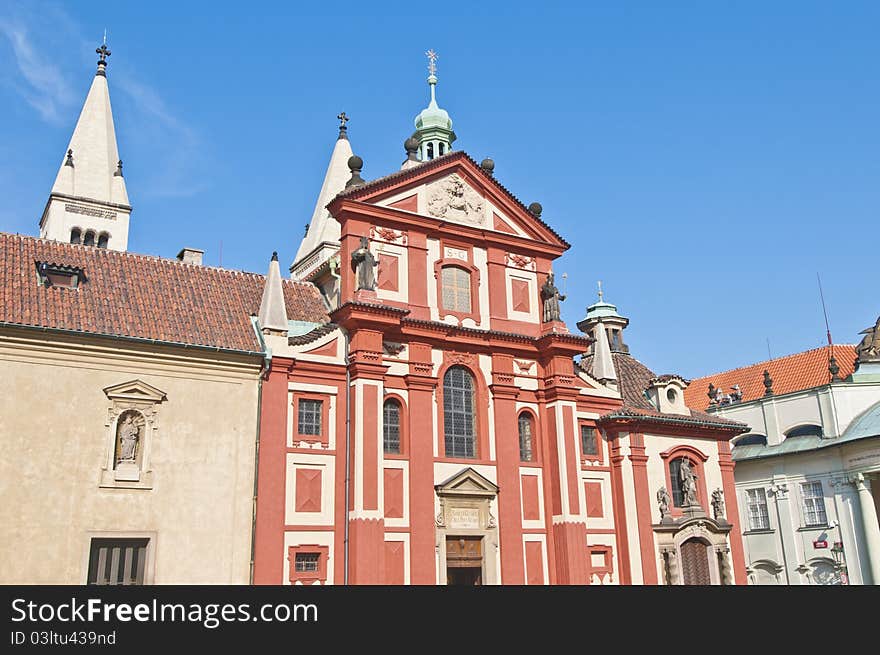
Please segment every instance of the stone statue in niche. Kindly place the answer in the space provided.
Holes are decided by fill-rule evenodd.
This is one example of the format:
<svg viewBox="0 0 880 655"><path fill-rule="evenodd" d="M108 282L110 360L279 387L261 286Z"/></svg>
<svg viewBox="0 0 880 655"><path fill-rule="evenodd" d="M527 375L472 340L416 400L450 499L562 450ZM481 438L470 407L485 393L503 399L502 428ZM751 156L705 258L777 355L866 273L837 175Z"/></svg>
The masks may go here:
<svg viewBox="0 0 880 655"><path fill-rule="evenodd" d="M119 424L118 431L118 452L116 463L134 463L137 458L137 452L138 448L140 427L135 419L137 415L132 413L127 413L123 421Z"/></svg>
<svg viewBox="0 0 880 655"><path fill-rule="evenodd" d="M558 289L555 285L554 278L554 274L550 272L541 288L541 296L543 304L543 322L560 321L560 302L565 300L566 296L560 294Z"/></svg>
<svg viewBox="0 0 880 655"><path fill-rule="evenodd" d="M657 492L657 500L661 517L661 522L669 513L669 506L671 499L669 494L665 487L661 487Z"/></svg>
<svg viewBox="0 0 880 655"><path fill-rule="evenodd" d="M724 510L723 491L719 488L718 488L712 492L712 500L713 516L716 521L724 520Z"/></svg>
<svg viewBox="0 0 880 655"><path fill-rule="evenodd" d="M428 214L435 217L475 225L483 225L485 221L483 206L483 198L469 186L463 180L459 175L453 174L429 186L428 191Z"/></svg>
<svg viewBox="0 0 880 655"><path fill-rule="evenodd" d="M691 506L697 504L696 493L696 483L697 477L692 468L688 458L682 458L679 474L681 485L683 506Z"/></svg>
<svg viewBox="0 0 880 655"><path fill-rule="evenodd" d="M366 290L373 291L375 288L375 279L374 268L379 264L369 248L369 239L365 236L360 239L359 248L352 253L351 259L357 275L357 283L356 290Z"/></svg>

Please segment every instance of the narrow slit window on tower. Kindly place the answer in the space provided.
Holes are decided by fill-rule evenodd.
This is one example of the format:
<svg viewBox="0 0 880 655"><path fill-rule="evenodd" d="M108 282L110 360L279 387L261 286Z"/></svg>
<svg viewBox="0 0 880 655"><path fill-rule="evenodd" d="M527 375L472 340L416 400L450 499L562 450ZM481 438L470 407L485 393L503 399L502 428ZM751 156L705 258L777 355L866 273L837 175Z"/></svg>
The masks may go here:
<svg viewBox="0 0 880 655"><path fill-rule="evenodd" d="M523 412L519 416L518 422L520 451L520 460L523 462L530 462L534 460L533 443L533 434L531 417L527 413Z"/></svg>
<svg viewBox="0 0 880 655"><path fill-rule="evenodd" d="M400 404L395 400L385 400L383 407L383 436L384 452L391 454L400 454Z"/></svg>
<svg viewBox="0 0 880 655"><path fill-rule="evenodd" d="M428 143L427 146L427 159L430 160L434 158L434 148L433 143Z"/></svg>
<svg viewBox="0 0 880 655"><path fill-rule="evenodd" d="M71 230L70 243L73 244L80 244L82 240L82 236L80 228L74 228Z"/></svg>
<svg viewBox="0 0 880 655"><path fill-rule="evenodd" d="M441 142L441 143L438 144L439 156L440 156L444 155L445 151L445 144Z"/></svg>

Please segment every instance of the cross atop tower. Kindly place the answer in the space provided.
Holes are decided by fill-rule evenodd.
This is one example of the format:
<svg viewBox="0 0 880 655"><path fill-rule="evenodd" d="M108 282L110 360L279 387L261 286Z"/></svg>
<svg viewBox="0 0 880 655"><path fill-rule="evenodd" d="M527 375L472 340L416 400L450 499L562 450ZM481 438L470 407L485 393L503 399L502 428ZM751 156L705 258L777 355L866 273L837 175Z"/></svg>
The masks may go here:
<svg viewBox="0 0 880 655"><path fill-rule="evenodd" d="M432 77L436 75L436 60L438 59L438 55L432 50L434 49L430 49L425 53L428 58L429 62L428 67L429 73Z"/></svg>
<svg viewBox="0 0 880 655"><path fill-rule="evenodd" d="M350 119L346 114L344 111L337 115L337 119L340 120L340 128L346 129L346 124Z"/></svg>
<svg viewBox="0 0 880 655"><path fill-rule="evenodd" d="M99 59L97 63L98 69L95 75L106 76L106 72L105 71L107 63L107 57L111 55L111 51L107 48L106 41L94 51L99 55Z"/></svg>

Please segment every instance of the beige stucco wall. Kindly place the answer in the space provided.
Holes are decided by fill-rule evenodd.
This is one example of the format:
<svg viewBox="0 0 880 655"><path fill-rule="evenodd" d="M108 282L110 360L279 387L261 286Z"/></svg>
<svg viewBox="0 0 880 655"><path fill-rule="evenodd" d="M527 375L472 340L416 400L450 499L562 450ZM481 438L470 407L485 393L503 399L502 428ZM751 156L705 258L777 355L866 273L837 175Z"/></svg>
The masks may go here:
<svg viewBox="0 0 880 655"><path fill-rule="evenodd" d="M206 351L134 346L121 341L76 339L7 330L0 331L0 438L3 450L0 474L0 583L40 583L85 584L90 536L97 532L151 535L154 583L219 583L248 584L250 563L254 464L258 398L259 357L238 358ZM151 449L152 489L99 488L99 482L109 454L108 401L103 388L138 379L166 393L168 398L159 405Z"/></svg>

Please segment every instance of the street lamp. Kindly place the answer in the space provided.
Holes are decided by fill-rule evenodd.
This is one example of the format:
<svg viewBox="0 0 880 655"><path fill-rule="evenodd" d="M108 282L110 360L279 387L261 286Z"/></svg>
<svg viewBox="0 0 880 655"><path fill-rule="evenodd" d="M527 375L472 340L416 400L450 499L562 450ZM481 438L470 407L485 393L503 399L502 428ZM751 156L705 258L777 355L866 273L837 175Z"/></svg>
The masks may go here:
<svg viewBox="0 0 880 655"><path fill-rule="evenodd" d="M842 585L848 584L848 579L844 554L842 531L837 520L833 520L829 527L834 528L838 528L840 541L835 541L832 546L831 552L835 562L835 566L839 573L839 578Z"/></svg>

